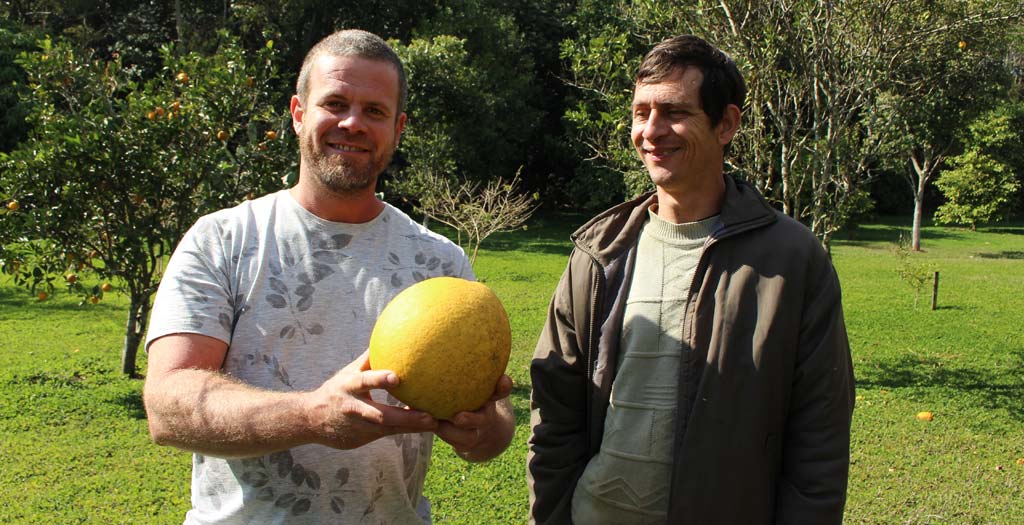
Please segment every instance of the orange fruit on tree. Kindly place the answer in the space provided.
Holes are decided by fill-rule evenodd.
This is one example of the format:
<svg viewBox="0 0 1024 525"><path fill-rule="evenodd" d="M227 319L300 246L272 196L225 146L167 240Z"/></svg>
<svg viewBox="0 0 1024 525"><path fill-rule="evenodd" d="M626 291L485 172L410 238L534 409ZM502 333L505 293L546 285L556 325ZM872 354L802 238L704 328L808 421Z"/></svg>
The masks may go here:
<svg viewBox="0 0 1024 525"><path fill-rule="evenodd" d="M6 208L10 211L16 211L20 209L20 205L18 201L16 200L12 200L7 203Z"/></svg>
<svg viewBox="0 0 1024 525"><path fill-rule="evenodd" d="M187 73L183 71L180 71L175 77L178 82L183 83L183 84L188 82L189 81L189 77Z"/></svg>
<svg viewBox="0 0 1024 525"><path fill-rule="evenodd" d="M107 282L106 282L101 285L101 290L104 292L110 292L113 288L111 284Z"/></svg>
<svg viewBox="0 0 1024 525"><path fill-rule="evenodd" d="M278 137L276 131L272 130L268 130L265 135L268 140L274 140Z"/></svg>
<svg viewBox="0 0 1024 525"><path fill-rule="evenodd" d="M89 299L89 302L94 305L99 303L99 297L95 296L91 296Z"/></svg>
<svg viewBox="0 0 1024 525"><path fill-rule="evenodd" d="M180 102L176 100L171 103L170 108L172 112L178 112L180 109Z"/></svg>
<svg viewBox="0 0 1024 525"><path fill-rule="evenodd" d="M226 141L228 138L228 134L227 132L223 130L219 130L216 135L217 139L221 141Z"/></svg>
<svg viewBox="0 0 1024 525"><path fill-rule="evenodd" d="M77 275L73 273L68 273L65 277L66 282L73 284L77 281Z"/></svg>
<svg viewBox="0 0 1024 525"><path fill-rule="evenodd" d="M45 301L48 297L48 296L47 292L43 291L44 292L39 292L37 295L37 299L40 301Z"/></svg>
<svg viewBox="0 0 1024 525"><path fill-rule="evenodd" d="M155 116L160 117L164 115L165 111L164 107L158 106L154 109Z"/></svg>

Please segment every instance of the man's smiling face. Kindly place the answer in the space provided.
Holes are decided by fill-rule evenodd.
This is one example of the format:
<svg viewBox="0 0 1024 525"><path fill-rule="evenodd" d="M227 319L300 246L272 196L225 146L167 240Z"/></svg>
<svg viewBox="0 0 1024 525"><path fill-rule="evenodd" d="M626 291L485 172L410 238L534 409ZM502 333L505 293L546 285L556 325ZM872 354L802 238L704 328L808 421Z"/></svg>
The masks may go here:
<svg viewBox="0 0 1024 525"><path fill-rule="evenodd" d="M294 97L292 103L293 125L299 138L302 171L313 177L319 186L340 195L373 188L379 175L389 164L405 123L406 115L397 113L398 99L398 73L390 63L350 56L343 57L324 55L317 58L310 72L308 93L305 102Z"/></svg>
<svg viewBox="0 0 1024 525"><path fill-rule="evenodd" d="M632 142L655 185L666 190L683 190L688 187L701 186L703 177L721 177L724 142L717 126L712 126L709 117L702 109L699 92L704 73L697 67L676 68L670 76L655 82L636 84L632 106Z"/></svg>

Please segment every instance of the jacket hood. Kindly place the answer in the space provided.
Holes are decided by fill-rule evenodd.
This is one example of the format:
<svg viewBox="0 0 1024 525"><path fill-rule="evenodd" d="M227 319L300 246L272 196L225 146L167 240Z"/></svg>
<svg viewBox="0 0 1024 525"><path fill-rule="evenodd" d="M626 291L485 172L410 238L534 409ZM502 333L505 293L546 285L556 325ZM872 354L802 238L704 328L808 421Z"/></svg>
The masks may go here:
<svg viewBox="0 0 1024 525"><path fill-rule="evenodd" d="M632 245L647 218L647 211L651 205L657 202L656 192L651 191L604 211L583 225L570 236L576 247L588 253L604 266ZM720 217L722 228L712 234L712 238L720 238L774 222L777 213L754 188L745 182L736 180L732 176L724 175L726 186Z"/></svg>

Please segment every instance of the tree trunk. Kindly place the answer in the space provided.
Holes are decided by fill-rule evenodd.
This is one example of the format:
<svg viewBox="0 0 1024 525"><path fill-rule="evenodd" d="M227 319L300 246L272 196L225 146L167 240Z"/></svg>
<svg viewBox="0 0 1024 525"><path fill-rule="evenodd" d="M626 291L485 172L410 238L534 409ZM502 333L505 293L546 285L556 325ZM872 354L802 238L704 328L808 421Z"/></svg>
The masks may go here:
<svg viewBox="0 0 1024 525"><path fill-rule="evenodd" d="M920 190L915 192L915 203L913 219L911 250L917 252L921 251L920 245L921 243L921 231L923 212L923 204L924 192Z"/></svg>
<svg viewBox="0 0 1024 525"><path fill-rule="evenodd" d="M184 27L183 16L181 6L181 0L175 0L174 4L175 22L177 36L177 40L179 44L184 44Z"/></svg>
<svg viewBox="0 0 1024 525"><path fill-rule="evenodd" d="M138 349L146 330L151 307L149 294L143 296L132 294L122 354L122 373L134 378L140 377L136 371L136 360Z"/></svg>

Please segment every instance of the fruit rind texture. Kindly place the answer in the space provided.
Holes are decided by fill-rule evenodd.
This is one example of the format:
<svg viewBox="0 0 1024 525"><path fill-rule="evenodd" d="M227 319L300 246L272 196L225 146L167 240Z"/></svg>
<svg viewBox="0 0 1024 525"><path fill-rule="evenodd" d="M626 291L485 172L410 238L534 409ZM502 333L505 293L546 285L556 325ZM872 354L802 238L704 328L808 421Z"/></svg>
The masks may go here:
<svg viewBox="0 0 1024 525"><path fill-rule="evenodd" d="M506 369L511 347L511 331L507 313L496 295L485 284L452 277L437 277L419 282L396 295L383 310L374 327L369 346L370 368L392 370L399 376L400 384L389 390L394 397L413 408L425 411L439 419L449 419L458 412L476 410L488 401L500 376Z"/></svg>

